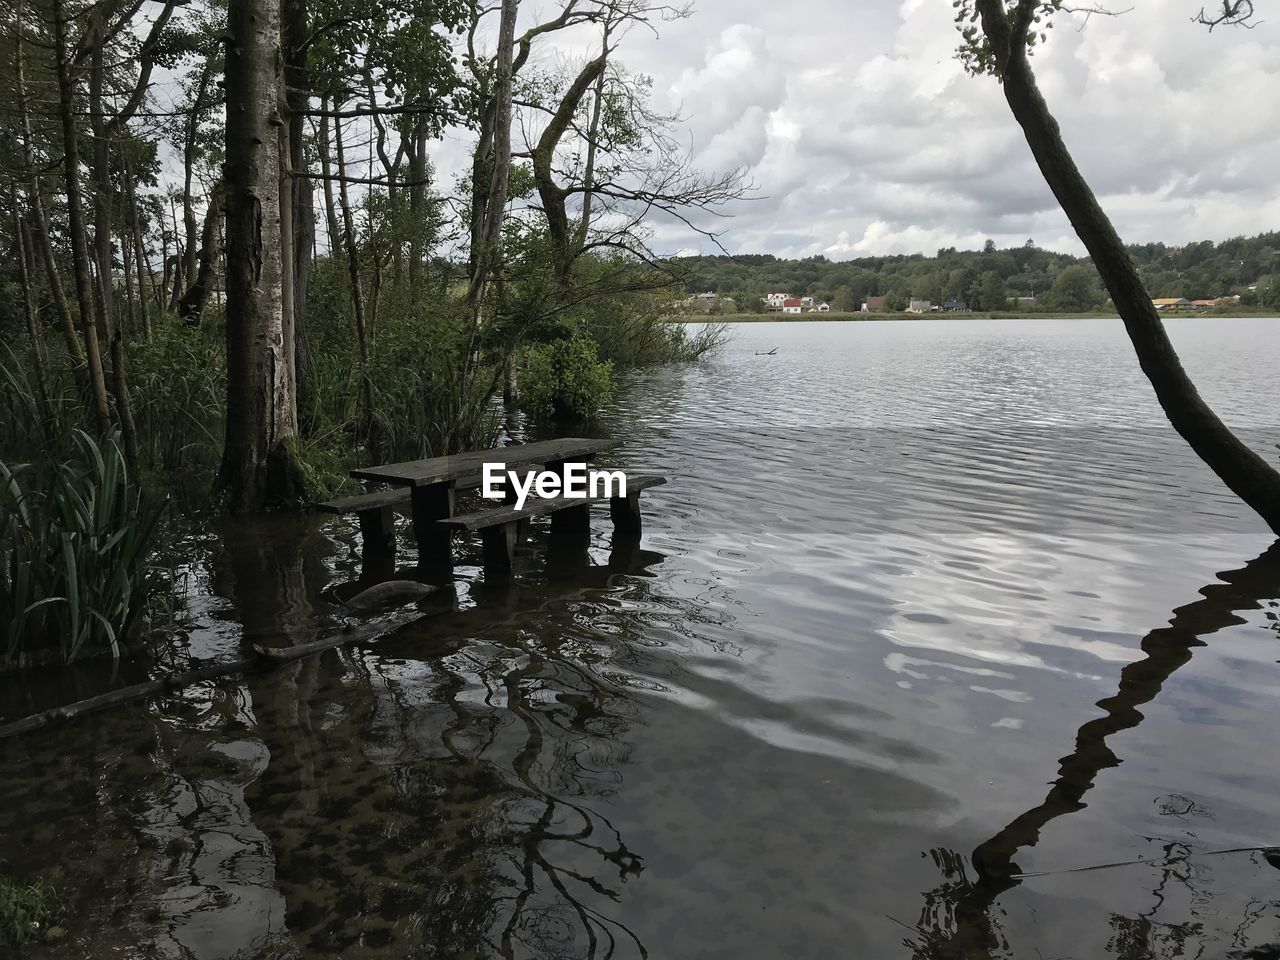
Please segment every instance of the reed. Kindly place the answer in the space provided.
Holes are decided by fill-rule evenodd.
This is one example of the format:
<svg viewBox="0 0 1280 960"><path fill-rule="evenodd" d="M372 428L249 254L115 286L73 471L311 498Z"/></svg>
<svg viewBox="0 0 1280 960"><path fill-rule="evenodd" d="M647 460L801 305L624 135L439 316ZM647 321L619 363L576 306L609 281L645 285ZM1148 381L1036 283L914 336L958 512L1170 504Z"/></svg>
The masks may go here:
<svg viewBox="0 0 1280 960"><path fill-rule="evenodd" d="M56 659L67 664L89 654L109 653L118 658L146 612L149 598L161 581L149 558L163 503L147 496L128 470L117 436L98 440L77 429L71 432L68 458L60 461L45 461L14 467L0 462L0 618L7 644L0 651L0 668L13 668Z"/></svg>

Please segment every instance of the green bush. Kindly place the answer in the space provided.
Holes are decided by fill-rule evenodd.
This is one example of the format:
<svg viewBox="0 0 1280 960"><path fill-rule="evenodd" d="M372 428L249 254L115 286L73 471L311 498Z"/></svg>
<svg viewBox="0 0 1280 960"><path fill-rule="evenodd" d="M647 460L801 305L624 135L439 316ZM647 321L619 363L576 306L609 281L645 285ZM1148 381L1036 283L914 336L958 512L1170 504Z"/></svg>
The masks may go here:
<svg viewBox="0 0 1280 960"><path fill-rule="evenodd" d="M85 654L109 651L117 657L143 614L159 578L147 561L163 505L152 501L129 474L116 436L98 442L82 431L72 431L69 458L12 468L0 461L0 627L7 642L0 652L0 667L8 668L57 657L68 663Z"/></svg>
<svg viewBox="0 0 1280 960"><path fill-rule="evenodd" d="M611 397L613 388L612 363L599 360L597 343L584 336L578 336L530 346L524 352L520 380L520 403L531 415L558 420L590 419Z"/></svg>

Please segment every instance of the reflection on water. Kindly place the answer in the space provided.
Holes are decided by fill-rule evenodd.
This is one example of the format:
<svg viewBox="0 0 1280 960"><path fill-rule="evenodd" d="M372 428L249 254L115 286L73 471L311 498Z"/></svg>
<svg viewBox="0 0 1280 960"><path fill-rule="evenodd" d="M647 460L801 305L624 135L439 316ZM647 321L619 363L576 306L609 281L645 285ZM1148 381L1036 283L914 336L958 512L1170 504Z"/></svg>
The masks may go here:
<svg viewBox="0 0 1280 960"><path fill-rule="evenodd" d="M485 587L474 548L460 557L453 591L421 603L422 619L387 638L250 676L229 678L0 744L0 858L7 873L52 881L67 905L68 940L27 949L29 957L283 958L288 957L1267 957L1280 950L1273 801L1280 787L1275 741L1280 560L1261 526L1228 497L1164 424L1115 323L747 324L717 360L633 375L607 427L627 441L614 462L672 477L648 497L644 543L610 543L602 515L590 542L548 544L544 527L520 559L516 586ZM342 629L341 599L361 583L358 536L343 522L278 518L187 533L187 601L177 620L176 664L237 654L244 644L298 645ZM1262 451L1280 438L1272 378L1280 352L1270 321L1177 321L1171 331L1210 401ZM135 678L90 672L0 688L0 719ZM410 550L394 576L416 576Z"/></svg>

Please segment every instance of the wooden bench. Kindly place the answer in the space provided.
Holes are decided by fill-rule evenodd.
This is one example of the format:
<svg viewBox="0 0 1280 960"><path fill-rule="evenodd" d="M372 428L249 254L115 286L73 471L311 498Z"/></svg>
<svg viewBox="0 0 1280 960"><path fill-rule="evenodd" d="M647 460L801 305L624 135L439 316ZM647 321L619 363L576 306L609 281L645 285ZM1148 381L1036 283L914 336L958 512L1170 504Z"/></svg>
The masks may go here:
<svg viewBox="0 0 1280 960"><path fill-rule="evenodd" d="M666 483L666 477L655 475L628 475L625 495L609 497L568 498L564 497L544 498L531 497L522 509L507 505L435 521L437 527L451 534L455 531L479 532L482 540L483 565L486 578L509 576L512 570L515 548L520 539L520 525L533 518L552 515L553 534L585 530L588 522L588 508L593 503L609 500L615 529L619 533L631 537L638 536L641 529L639 497L643 490Z"/></svg>
<svg viewBox="0 0 1280 960"><path fill-rule="evenodd" d="M539 441L448 456L361 468L351 471L351 477L368 482L386 483L397 487L401 498L407 498L410 505L414 532L418 545L420 562L446 566L450 563L450 532L437 527L436 521L454 515L454 496L456 491L476 488L482 485L484 464L491 462L503 462L509 470L537 466L559 471L567 462L588 462L597 454L621 446L617 440L578 437ZM379 527L372 527L377 537Z"/></svg>
<svg viewBox="0 0 1280 960"><path fill-rule="evenodd" d="M355 514L358 518L365 553L382 552L390 553L395 551L394 507L410 503L411 491L405 488L340 498L315 505L318 510L340 516Z"/></svg>

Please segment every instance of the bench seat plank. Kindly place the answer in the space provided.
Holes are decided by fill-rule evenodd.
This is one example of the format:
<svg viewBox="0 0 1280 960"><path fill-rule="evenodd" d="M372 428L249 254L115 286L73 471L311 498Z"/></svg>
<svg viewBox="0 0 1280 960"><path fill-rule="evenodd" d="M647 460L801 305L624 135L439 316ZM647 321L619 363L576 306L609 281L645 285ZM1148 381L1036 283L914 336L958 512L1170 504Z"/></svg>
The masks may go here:
<svg viewBox="0 0 1280 960"><path fill-rule="evenodd" d="M351 496L315 504L317 510L338 515L349 515L408 503L410 499L410 492L404 488Z"/></svg>
<svg viewBox="0 0 1280 960"><path fill-rule="evenodd" d="M581 498L556 497L552 498L541 498L531 494L523 508L518 509L513 505L505 505L464 515L437 520L437 524L452 530L475 531L551 514L564 510L619 498L605 496ZM665 477L653 475L627 475L627 499L647 488L667 483Z"/></svg>

